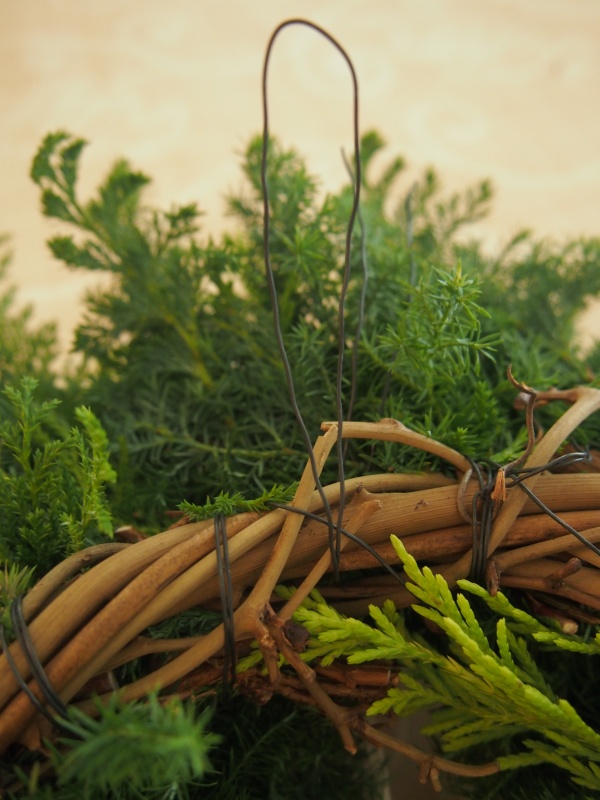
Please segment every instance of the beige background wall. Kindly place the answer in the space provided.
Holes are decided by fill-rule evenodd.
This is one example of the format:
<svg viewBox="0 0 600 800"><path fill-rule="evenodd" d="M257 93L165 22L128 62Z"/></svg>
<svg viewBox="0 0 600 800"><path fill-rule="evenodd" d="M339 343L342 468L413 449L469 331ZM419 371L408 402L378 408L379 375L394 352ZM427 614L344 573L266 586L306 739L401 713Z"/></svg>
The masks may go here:
<svg viewBox="0 0 600 800"><path fill-rule="evenodd" d="M216 233L224 227L222 193L239 185L239 152L260 125L260 74L265 43L276 24L288 16L307 16L335 33L355 60L362 91L362 128L378 127L390 143L390 153L404 153L414 171L432 163L450 190L489 176L498 189L493 215L480 229L493 248L525 225L544 235L600 234L600 4L595 0L329 0L315 1L271 0L0 0L0 230L12 233L15 253L11 279L21 287L20 299L33 302L41 319L61 317L61 336L66 345L86 279L51 261L43 242L56 228L40 216L38 194L28 178L29 163L43 134L61 127L90 140L82 176L83 193L90 192L115 158L124 156L155 179L148 200L164 205L195 200L207 211L204 228ZM338 149L351 143L349 81L339 57L315 34L299 28L280 37L272 63L272 130L309 157L310 165L332 189L345 179Z"/></svg>

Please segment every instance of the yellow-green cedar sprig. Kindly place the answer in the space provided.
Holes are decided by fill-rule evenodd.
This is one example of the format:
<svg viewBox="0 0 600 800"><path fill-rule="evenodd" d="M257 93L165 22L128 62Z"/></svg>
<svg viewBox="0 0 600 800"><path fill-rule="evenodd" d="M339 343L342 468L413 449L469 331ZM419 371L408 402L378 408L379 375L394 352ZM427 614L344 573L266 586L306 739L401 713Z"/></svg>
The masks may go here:
<svg viewBox="0 0 600 800"><path fill-rule="evenodd" d="M524 638L517 637L510 627L513 619L533 638L546 626L512 606L506 598L486 598L484 590L464 581L462 586L507 612L496 621L495 648L487 637L466 597L460 594L455 598L442 577L425 568L421 570L396 537L391 538L410 581L406 587L424 604L413 606L416 612L434 622L447 635L448 655L423 640L409 637L389 603L382 609L371 606L370 613L374 625L347 618L327 605L319 594L314 592L295 614L295 620L306 627L311 636L305 658L310 661L318 658L324 665L342 656L349 664L391 658L401 665L399 684L369 709L369 714L392 713L405 716L423 708L434 709L431 722L423 731L438 736L445 751L454 753L495 740L512 739L516 752L500 763L505 769L547 761L559 765L585 787L600 789L595 762L600 762L600 734L584 722L569 702L556 696L529 653ZM529 732L537 736L524 752L518 738Z"/></svg>

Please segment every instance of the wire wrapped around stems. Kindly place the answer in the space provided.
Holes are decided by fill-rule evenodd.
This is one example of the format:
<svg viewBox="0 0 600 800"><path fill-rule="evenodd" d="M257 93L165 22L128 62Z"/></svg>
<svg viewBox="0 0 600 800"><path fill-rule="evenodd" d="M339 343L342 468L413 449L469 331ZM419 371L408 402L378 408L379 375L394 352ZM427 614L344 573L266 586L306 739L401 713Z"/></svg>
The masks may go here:
<svg viewBox="0 0 600 800"><path fill-rule="evenodd" d="M220 511L215 515L214 522L215 548L219 581L221 605L225 641L223 665L223 685L226 690L235 683L236 669L236 653L234 623L234 605L233 590L225 517Z"/></svg>

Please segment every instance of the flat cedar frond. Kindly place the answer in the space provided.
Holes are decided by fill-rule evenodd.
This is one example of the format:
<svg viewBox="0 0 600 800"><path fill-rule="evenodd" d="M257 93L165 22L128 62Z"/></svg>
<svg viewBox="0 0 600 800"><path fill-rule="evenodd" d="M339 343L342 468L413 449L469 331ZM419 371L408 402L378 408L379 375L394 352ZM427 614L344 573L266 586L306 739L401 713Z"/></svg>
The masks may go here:
<svg viewBox="0 0 600 800"><path fill-rule="evenodd" d="M496 625L496 651L487 639L465 595L453 596L443 578L427 568L420 569L395 536L391 538L411 582L406 587L423 603L412 608L433 622L447 635L453 655L449 656L425 642L409 638L390 620L390 613L372 606L370 612L374 625L346 618L315 598L299 608L294 618L311 633L305 660L317 659L325 665L342 656L350 664L392 659L400 665L399 686L390 689L386 698L375 702L368 712L372 715L392 712L403 717L421 709L434 709L431 722L423 731L438 736L445 751L455 753L482 743L534 732L542 738L526 742L528 751L499 761L502 768L548 761L566 769L575 781L589 788L600 789L600 768L592 762L600 762L600 735L584 722L568 702L557 697L535 666L522 639L518 639L509 628L515 618L520 630L527 617L527 634L535 639L547 631L546 626L513 607L504 595L498 600L468 581L461 581L461 588L472 590L492 606L504 610ZM592 653L593 648L582 649L577 652Z"/></svg>
<svg viewBox="0 0 600 800"><path fill-rule="evenodd" d="M511 620L511 627L515 633L525 633L537 641L557 648L590 655L600 654L600 631L591 639L571 634L567 635L558 630L558 624L548 619L549 625L545 625L541 620L514 606L503 593L499 591L493 596L479 585L466 580L459 580L458 585L467 591L480 597L495 613Z"/></svg>

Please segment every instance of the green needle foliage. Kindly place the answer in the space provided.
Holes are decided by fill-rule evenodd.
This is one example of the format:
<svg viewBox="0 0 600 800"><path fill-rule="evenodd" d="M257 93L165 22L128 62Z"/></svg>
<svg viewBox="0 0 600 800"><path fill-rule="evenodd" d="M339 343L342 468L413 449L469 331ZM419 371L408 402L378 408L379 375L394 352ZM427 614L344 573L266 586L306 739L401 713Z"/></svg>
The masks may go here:
<svg viewBox="0 0 600 800"><path fill-rule="evenodd" d="M140 796L146 788L158 797L181 797L181 788L192 780L200 778L212 770L207 752L220 741L218 736L205 730L210 717L206 711L196 717L193 706L186 706L175 697L162 706L155 696L150 696L147 702L121 705L117 695L108 705L99 704L100 718L94 719L74 708L70 709L70 718L66 723L74 737L65 737L61 742L69 747L67 754L56 754L59 782L77 784L84 798ZM141 762L146 766L143 771L138 768Z"/></svg>
<svg viewBox="0 0 600 800"><path fill-rule="evenodd" d="M238 696L223 700L219 716L214 719L213 729L222 735L222 743L210 752L214 772L205 779L197 797L206 800L318 800L322 798L380 798L385 777L381 764L364 746L360 746L356 756L340 753L340 744L329 723L315 710L301 708L283 698L275 697L264 706L250 705Z"/></svg>
<svg viewBox="0 0 600 800"><path fill-rule="evenodd" d="M142 192L149 179L120 160L92 200L85 203L78 199L76 181L83 141L60 132L46 137L33 163L32 176L42 190L43 211L76 229L50 240L51 251L71 268L101 270L114 276L111 290L90 295L75 343L89 367L79 400L97 409L115 449L120 479L114 505L123 518L135 510L139 518L156 523L156 515L185 499L197 504L231 486L250 497L265 492L273 482L289 484L297 479L305 457L276 348L262 261L262 214L259 172L260 139L250 142L243 167L248 186L241 196L229 198L229 210L243 225L240 232L217 243L198 239L199 211L193 205L158 213L142 207ZM384 144L373 132L361 140L365 172L363 198L368 274L367 303L356 382L355 418L394 416L473 456L483 457L521 444L520 425L508 429L504 420L513 391L503 375L509 359L524 373L530 350L506 354L495 363L503 339L480 302L497 271L476 250L454 242L466 224L482 216L491 195L487 183L444 201L439 196L437 179L430 171L395 212L389 213L390 194L403 165L397 158L374 180L372 160ZM337 298L340 290L344 232L351 200L351 186L322 199L299 154L273 143L270 169L273 228L271 247L284 338L293 369L298 402L311 432L334 414L337 353ZM355 449L355 471L365 468L365 458L384 468L420 469L431 465L425 456L403 449L395 458L385 446L364 445ZM347 306L347 331L356 331L364 277L357 240ZM582 379L569 363L560 378ZM349 353L343 393L350 394ZM549 382L538 370L533 378ZM558 377L553 363L550 380Z"/></svg>
<svg viewBox="0 0 600 800"><path fill-rule="evenodd" d="M71 269L95 270L110 275L110 288L89 293L73 345L83 364L57 375L51 365L57 349L53 327L33 328L29 311L15 311L12 289L0 295L0 601L5 624L9 603L69 552L112 536L113 525L133 522L152 534L169 523L164 513L178 508L195 519L267 508L269 502L287 502L306 460L275 342L262 256L261 139L252 139L243 157L243 188L226 199L235 231L216 240L200 230L201 213L195 204L160 211L143 205L149 177L121 159L89 200L79 197L77 178L85 141L60 131L44 138L30 172L40 189L43 213L65 226L50 242L51 252ZM347 303L343 402L357 420L393 417L477 459L512 460L524 450L526 433L505 368L537 388L599 382L600 345L583 355L574 336L578 315L600 290L600 241L540 242L520 232L497 257L487 255L467 227L487 214L493 192L488 182L448 196L430 169L411 187L403 185L403 159L382 159L383 139L372 131L361 139L363 243L358 226L354 235ZM406 560L415 592L424 603L404 619L389 605L372 610L372 621L346 619L314 597L298 612L313 636L307 658L358 662L381 657L402 661L402 684L372 710L402 715L434 707L429 733L453 756L477 762L498 759L504 769L496 778L459 788L475 797L572 797L599 789L595 658L600 646L596 633L570 638L521 610L511 596L491 598L476 585L464 583L456 599L442 583ZM351 760L325 721L278 698L260 709L236 696L217 698L210 722L199 705L111 704L94 722L72 712L73 738L55 752L59 780L45 780L22 754L18 766L32 776L20 796L66 800L82 797L186 798L376 798L380 790L365 757ZM335 418L338 309L346 225L352 202L352 185L326 195L298 153L273 141L270 148L271 250L284 341L292 367L298 403L313 439L322 421ZM445 469L431 455L384 443L358 442L349 447L345 466L347 477L371 471ZM218 614L197 609L152 627L154 637L201 635L219 623ZM579 444L600 444L598 414L578 431ZM546 427L560 411L549 405L535 414ZM141 677L149 665L142 659L124 668ZM444 633L433 644L422 617ZM336 464L328 464L323 480L337 479ZM363 290L367 291L362 332L358 333ZM119 767L109 774L104 763L109 756ZM359 354L352 387L351 356ZM9 256L1 257L0 277L4 276ZM258 652L243 663L258 663Z"/></svg>
<svg viewBox="0 0 600 800"><path fill-rule="evenodd" d="M62 438L39 439L43 434L42 425L57 406L57 401L37 402L34 394L37 384L36 379L23 377L20 388L7 387L4 394L10 406L8 416L0 424L0 516L2 531L0 542L0 563L30 567L40 577L69 554L106 537L112 537L113 525L105 494L106 485L115 482L116 475L108 460L107 436L90 408L80 407L74 412L80 427L74 427Z"/></svg>
<svg viewBox="0 0 600 800"><path fill-rule="evenodd" d="M179 504L179 509L191 519L196 521L214 517L219 513L226 515L231 515L246 512L262 512L270 510L272 503L290 503L293 499L297 484L295 483L288 487L275 484L270 490L264 492L259 498L248 500L239 492L232 494L222 491L215 497L214 501L209 498L202 506L185 501Z"/></svg>
<svg viewBox="0 0 600 800"><path fill-rule="evenodd" d="M52 788L40 781L39 772L34 769L29 778L21 771L28 789L28 797L38 800L55 797L91 800L133 800L144 797L166 800L188 800L188 784L205 780L213 771L207 752L220 742L220 736L206 730L211 714L207 707L199 715L191 704L185 705L175 697L162 704L153 694L145 702L122 704L117 695L107 704L98 704L98 718L94 719L72 707L63 725L68 730L51 753L57 777L57 786Z"/></svg>

